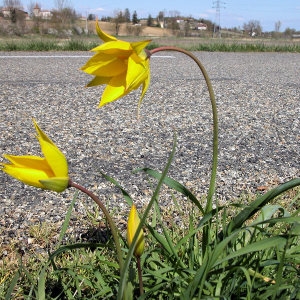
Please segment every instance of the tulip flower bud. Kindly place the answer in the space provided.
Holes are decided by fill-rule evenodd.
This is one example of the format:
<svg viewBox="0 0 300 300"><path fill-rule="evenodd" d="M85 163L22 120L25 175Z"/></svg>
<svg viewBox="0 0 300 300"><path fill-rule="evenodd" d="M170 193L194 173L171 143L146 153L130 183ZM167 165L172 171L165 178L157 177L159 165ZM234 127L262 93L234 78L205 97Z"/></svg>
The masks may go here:
<svg viewBox="0 0 300 300"><path fill-rule="evenodd" d="M129 246L131 245L135 234L140 223L140 219L137 212L136 207L135 205L132 205L129 216L127 227L127 239ZM140 230L136 245L134 251L134 255L139 258L142 254L144 250L144 235L142 230Z"/></svg>

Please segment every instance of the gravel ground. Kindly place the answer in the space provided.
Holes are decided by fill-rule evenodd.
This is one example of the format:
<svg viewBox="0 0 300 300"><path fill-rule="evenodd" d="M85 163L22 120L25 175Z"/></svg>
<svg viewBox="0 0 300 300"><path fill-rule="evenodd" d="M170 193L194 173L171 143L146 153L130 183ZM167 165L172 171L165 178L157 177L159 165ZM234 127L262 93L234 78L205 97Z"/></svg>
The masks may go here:
<svg viewBox="0 0 300 300"><path fill-rule="evenodd" d="M99 173L101 171L117 179L130 193L138 205L146 204L151 194L151 185L142 173L132 174L132 170L145 166L160 170L164 167L171 149L174 129L178 134L178 145L176 155L169 175L187 186L197 195L206 194L208 186L211 158L211 138L212 122L210 105L206 85L196 65L182 54L164 53L151 59L151 85L142 104L140 120L136 118L139 93L135 93L100 109L96 109L103 87L87 88L83 87L92 78L78 69L88 60L89 52L69 53L1 53L0 54L0 134L1 153L40 155L39 143L36 139L31 117L35 117L40 126L67 156L72 180L89 188L110 206L121 210L128 207L117 189L103 179ZM219 140L218 195L220 201L226 202L245 193L254 193L300 175L299 161L300 143L300 54L266 53L213 53L199 52L195 55L201 60L210 75L216 95L219 113ZM59 194L28 187L0 172L0 225L5 244L10 238L18 238L22 242L29 242L28 226L46 221L61 224L74 194L73 189ZM80 232L80 219L85 213L85 205L90 202L84 195L80 194L74 210L71 226ZM162 205L169 205L172 199L164 193L161 198Z"/></svg>

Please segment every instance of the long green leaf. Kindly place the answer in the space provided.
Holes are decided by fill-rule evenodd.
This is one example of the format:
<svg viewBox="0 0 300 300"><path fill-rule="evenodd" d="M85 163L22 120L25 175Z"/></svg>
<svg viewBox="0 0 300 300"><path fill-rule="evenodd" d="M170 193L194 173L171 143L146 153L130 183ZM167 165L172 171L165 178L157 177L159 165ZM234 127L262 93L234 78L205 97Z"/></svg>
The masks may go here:
<svg viewBox="0 0 300 300"><path fill-rule="evenodd" d="M108 181L112 183L121 190L122 193L127 203L130 207L132 206L133 202L131 197L125 189L113 178L107 175L102 172L100 172L103 177Z"/></svg>
<svg viewBox="0 0 300 300"><path fill-rule="evenodd" d="M78 193L78 191L77 190L70 205L67 212L63 223L62 226L59 237L58 244L58 248L61 245L63 238L64 237L69 225L70 220L71 216L75 203L77 199Z"/></svg>
<svg viewBox="0 0 300 300"><path fill-rule="evenodd" d="M300 185L300 178L296 178L285 183L271 190L265 194L259 197L246 208L241 211L228 225L226 229L226 234L227 234L241 227L245 221L249 219L250 218L265 205L275 198L276 197L288 190ZM221 238L223 234L223 231L220 235Z"/></svg>
<svg viewBox="0 0 300 300"><path fill-rule="evenodd" d="M37 290L38 295L37 295L39 300L45 300L46 296L46 291L45 293L46 285L46 271L44 266L39 274L38 285L38 292Z"/></svg>
<svg viewBox="0 0 300 300"><path fill-rule="evenodd" d="M118 293L117 298L119 300L123 299L123 295L126 284L127 278L126 274L129 268L130 263L133 255L135 245L137 241L139 233L144 225L150 211L154 203L158 199L160 190L163 184L164 179L166 176L170 167L175 153L176 147L177 138L175 134L174 135L174 140L173 147L171 152L167 163L163 171L161 178L160 178L152 197L147 207L146 208L139 225L133 238L132 243L128 250L120 278Z"/></svg>
<svg viewBox="0 0 300 300"><path fill-rule="evenodd" d="M187 197L189 199L198 207L202 214L204 214L204 210L202 206L196 197L184 186L182 184L171 178L166 176L163 181L168 187L172 188L177 191L181 193ZM161 178L162 174L155 170L148 168L139 168L141 169L137 169L133 172L137 172L142 171L151 176L159 180Z"/></svg>
<svg viewBox="0 0 300 300"><path fill-rule="evenodd" d="M264 239L259 241L248 245L228 255L224 258L216 260L212 267L214 267L224 262L239 256L254 252L263 251L263 250L272 248L275 246L282 246L286 243L286 239L282 237L277 236Z"/></svg>
<svg viewBox="0 0 300 300"><path fill-rule="evenodd" d="M184 298L187 299L192 299L194 295L196 290L199 289L199 296L201 296L203 287L207 279L207 277L212 268L214 264L224 251L225 247L231 242L231 240L235 238L238 233L238 231L236 231L218 243L214 249L212 251L211 246L207 246L203 259L203 263L197 271L197 272L187 288L183 293Z"/></svg>
<svg viewBox="0 0 300 300"><path fill-rule="evenodd" d="M300 216L295 216L293 217L283 217L268 219L260 222L256 222L250 225L252 228L252 226L256 226L265 224L269 224L286 223L291 223L300 222Z"/></svg>
<svg viewBox="0 0 300 300"><path fill-rule="evenodd" d="M77 244L73 244L62 246L49 255L49 260L53 260L54 258L60 254L71 250L84 248L89 249L94 249L98 247L105 247L109 248L109 245L100 243L75 243Z"/></svg>
<svg viewBox="0 0 300 300"><path fill-rule="evenodd" d="M14 289L18 281L21 276L21 273L19 269L15 274L8 288L5 296L5 300L9 300L13 299L12 296Z"/></svg>

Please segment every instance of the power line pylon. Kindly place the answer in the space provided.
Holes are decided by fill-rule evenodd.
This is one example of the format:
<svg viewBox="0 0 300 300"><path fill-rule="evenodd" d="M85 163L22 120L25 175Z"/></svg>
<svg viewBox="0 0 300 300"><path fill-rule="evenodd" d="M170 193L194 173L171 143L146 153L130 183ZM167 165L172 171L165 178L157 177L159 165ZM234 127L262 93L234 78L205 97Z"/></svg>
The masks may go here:
<svg viewBox="0 0 300 300"><path fill-rule="evenodd" d="M221 8L224 8L225 10L225 6L221 6L226 4L227 3L218 0L213 2L214 6L212 7L216 9L216 14L214 26L214 30L213 37L218 36L220 39L221 35ZM217 23L218 25L215 24Z"/></svg>

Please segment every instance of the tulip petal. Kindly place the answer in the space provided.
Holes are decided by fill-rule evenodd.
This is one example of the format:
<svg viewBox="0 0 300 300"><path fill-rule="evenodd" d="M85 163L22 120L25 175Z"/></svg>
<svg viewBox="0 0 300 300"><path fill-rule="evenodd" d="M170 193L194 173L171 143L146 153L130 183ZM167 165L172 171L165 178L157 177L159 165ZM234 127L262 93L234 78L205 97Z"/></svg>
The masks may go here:
<svg viewBox="0 0 300 300"><path fill-rule="evenodd" d="M87 73L92 75L104 77L108 77L117 76L125 71L126 71L127 66L125 62L121 59L115 56L105 54L101 53L97 53L88 61L86 65L81 68L83 71Z"/></svg>
<svg viewBox="0 0 300 300"><path fill-rule="evenodd" d="M111 78L112 77L102 77L96 76L94 79L87 84L87 87L90 87L104 84L108 84L110 82Z"/></svg>
<svg viewBox="0 0 300 300"><path fill-rule="evenodd" d="M132 41L131 46L135 52L139 55L143 50L151 41L152 40L144 40L146 41L133 42Z"/></svg>
<svg viewBox="0 0 300 300"><path fill-rule="evenodd" d="M119 41L114 41L105 43L100 45L96 47L91 50L93 52L100 52L106 54L118 56L127 57L131 55L133 51L131 44L129 42L118 40Z"/></svg>
<svg viewBox="0 0 300 300"><path fill-rule="evenodd" d="M126 79L126 89L131 90L137 89L147 78L149 75L149 64L146 63L146 61L137 64L132 57L129 57L128 62L128 69Z"/></svg>
<svg viewBox="0 0 300 300"><path fill-rule="evenodd" d="M47 173L43 170L40 168L41 169L36 169L21 167L16 166L12 164L3 164L3 168L2 171L22 182L28 185L33 186L40 188L43 188L43 185L39 181L44 179L46 180L49 178Z"/></svg>
<svg viewBox="0 0 300 300"><path fill-rule="evenodd" d="M96 22L96 30L98 35L100 39L104 41L105 42L114 41L118 40L116 38L110 35L109 35L101 30L99 26L98 22Z"/></svg>
<svg viewBox="0 0 300 300"><path fill-rule="evenodd" d="M41 151L42 151L48 164L53 172L55 177L68 177L68 166L67 161L64 155L57 147L48 137L38 126L36 122L34 120L34 123L36 130L38 134L38 139L41 147Z"/></svg>
<svg viewBox="0 0 300 300"><path fill-rule="evenodd" d="M122 75L118 77L115 77L111 79L111 80L105 89L102 95L101 100L99 106L100 107L106 104L114 101L126 95L129 91L126 91L125 86L125 81Z"/></svg>
<svg viewBox="0 0 300 300"><path fill-rule="evenodd" d="M140 106L147 90L148 90L150 83L150 71L147 77L143 83L142 93L139 100L138 104L138 108Z"/></svg>
<svg viewBox="0 0 300 300"><path fill-rule="evenodd" d="M2 156L11 162L11 163L17 167L21 167L34 169L38 169L42 170L48 174L52 174L52 176L54 175L45 158L40 157L36 156L21 156L9 155L5 154Z"/></svg>

